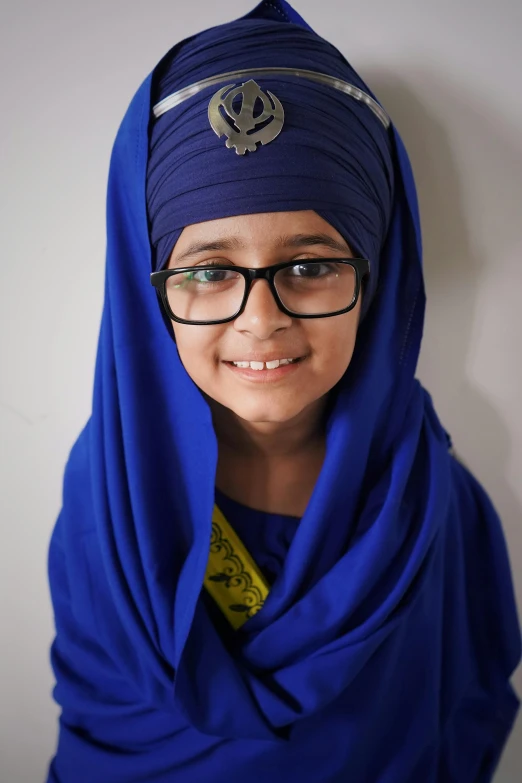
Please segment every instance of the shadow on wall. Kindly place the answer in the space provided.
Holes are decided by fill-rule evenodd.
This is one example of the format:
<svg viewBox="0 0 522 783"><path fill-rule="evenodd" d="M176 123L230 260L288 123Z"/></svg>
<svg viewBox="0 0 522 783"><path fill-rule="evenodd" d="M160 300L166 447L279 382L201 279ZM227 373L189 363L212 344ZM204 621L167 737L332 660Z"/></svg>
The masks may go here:
<svg viewBox="0 0 522 783"><path fill-rule="evenodd" d="M428 301L425 334L419 367L419 373L453 439L456 452L485 485L502 519L515 578L522 573L522 502L510 485L508 475L515 445L508 421L470 376L470 362L478 348L487 356L492 344L477 346L484 292L494 274L504 275L507 283L522 288L522 278L514 281L509 259L521 247L522 162L520 133L495 120L495 109L443 80L436 74L421 70L414 73L414 86L378 72L365 73L365 79L392 117L410 155L418 190L423 234L425 275ZM520 779L513 770L521 771L522 719L520 715L499 771L497 781ZM518 369L520 358L514 352L502 358L513 370L521 388L510 390L510 399L522 400L522 375ZM451 141L465 145L466 177L459 180L460 153L452 152ZM502 320L508 319L511 335L522 317L522 307L510 317L504 310ZM522 666L513 678L518 692L522 696ZM519 611L522 617L522 580L518 579L517 587ZM451 117L451 133L444 128L446 117ZM472 225L479 227L480 236L473 236ZM496 344L496 351L507 350L502 344ZM513 385L509 376L505 383Z"/></svg>

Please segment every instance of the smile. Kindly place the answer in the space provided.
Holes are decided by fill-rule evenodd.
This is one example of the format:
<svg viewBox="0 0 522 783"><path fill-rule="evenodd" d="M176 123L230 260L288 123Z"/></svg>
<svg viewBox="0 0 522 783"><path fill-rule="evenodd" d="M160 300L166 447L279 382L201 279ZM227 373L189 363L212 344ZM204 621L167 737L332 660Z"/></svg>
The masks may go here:
<svg viewBox="0 0 522 783"><path fill-rule="evenodd" d="M281 366L285 366L299 361L299 359L276 359L268 362L254 361L249 362L247 361L230 362L236 367L243 368L249 368L256 371L269 370L274 370Z"/></svg>
<svg viewBox="0 0 522 783"><path fill-rule="evenodd" d="M275 383L284 382L286 378L296 373L299 374L301 367L306 364L307 356L293 359L272 360L267 362L252 362L242 361L234 362L230 361L224 362L225 366L239 379L252 383Z"/></svg>

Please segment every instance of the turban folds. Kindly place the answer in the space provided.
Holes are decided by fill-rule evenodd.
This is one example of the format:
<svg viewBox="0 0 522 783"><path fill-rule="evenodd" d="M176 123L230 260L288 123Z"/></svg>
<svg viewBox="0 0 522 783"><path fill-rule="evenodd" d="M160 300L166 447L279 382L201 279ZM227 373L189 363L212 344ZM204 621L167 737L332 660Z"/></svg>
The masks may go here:
<svg viewBox="0 0 522 783"><path fill-rule="evenodd" d="M270 211L315 210L338 230L356 254L370 259L372 272L365 304L371 301L378 279L379 260L391 218L394 184L391 142L387 130L369 107L333 87L286 75L254 78L264 92L273 92L284 107L284 127L276 140L242 156L224 147L226 141L213 133L207 115L208 103L220 85L210 86L158 118L152 125L147 178L147 196L152 242L156 249L155 268L163 268L184 225L235 215ZM154 103L182 88L216 74L249 68L285 67L322 72L349 83L371 95L369 89L334 46L301 25L254 17L211 29L183 43L164 59L155 77Z"/></svg>

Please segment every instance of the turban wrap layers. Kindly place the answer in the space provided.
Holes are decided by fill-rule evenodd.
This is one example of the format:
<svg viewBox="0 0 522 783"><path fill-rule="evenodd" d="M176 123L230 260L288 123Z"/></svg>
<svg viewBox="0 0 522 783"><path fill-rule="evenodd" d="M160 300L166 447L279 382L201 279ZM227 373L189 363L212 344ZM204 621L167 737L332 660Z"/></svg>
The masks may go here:
<svg viewBox="0 0 522 783"><path fill-rule="evenodd" d="M151 103L210 74L249 67L280 65L322 71L368 89L339 53L312 31L285 2L264 2L245 18L195 36L174 48L136 93L119 130L112 155L108 188L106 289L96 366L92 414L71 453L65 473L63 507L51 540L49 569L57 632L51 656L57 681L55 696L62 708L58 749L49 771L49 783L213 781L286 781L378 783L473 783L490 779L519 705L508 679L520 657L520 635L505 544L498 517L481 485L448 451L449 439L415 374L424 316L420 229L414 183L406 152L393 125L387 133L367 107L333 90L293 79L258 80L282 101L288 120L276 140L240 158L207 126L206 111L213 87L151 122ZM209 549L218 447L207 402L187 374L165 328L148 273L164 265L183 226L231 214L316 208L372 266L371 305L360 327L353 361L336 389L328 421L326 459L311 498L264 608L245 625L239 653L233 654L215 630L200 596Z"/></svg>
<svg viewBox="0 0 522 783"><path fill-rule="evenodd" d="M212 86L159 117L152 127L147 183L147 200L150 214L152 243L156 248L156 268L163 267L184 225L233 215L268 211L315 210L338 230L356 253L369 259L373 270L366 301L370 303L378 277L379 258L390 221L393 197L393 167L389 137L380 120L363 104L333 88L286 75L257 79L263 90L273 92L283 105L285 114L284 129L276 141L242 157L231 150L224 151L224 140L211 133L207 113L209 100L218 88ZM173 58L166 58L158 72L157 101L212 74L248 68L287 67L319 71L348 82L370 94L365 84L333 46L301 26L262 19L246 19L207 31L181 45Z"/></svg>

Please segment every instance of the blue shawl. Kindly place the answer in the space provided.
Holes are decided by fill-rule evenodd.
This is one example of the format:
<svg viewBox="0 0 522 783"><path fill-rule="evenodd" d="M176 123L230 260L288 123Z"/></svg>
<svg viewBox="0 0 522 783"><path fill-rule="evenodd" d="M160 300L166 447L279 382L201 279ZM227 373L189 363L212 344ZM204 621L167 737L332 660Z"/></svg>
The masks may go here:
<svg viewBox="0 0 522 783"><path fill-rule="evenodd" d="M149 75L133 98L115 140L108 183L106 288L95 373L92 414L70 454L64 477L63 506L51 539L49 573L56 625L52 662L56 678L55 699L62 707L58 748L49 770L48 783L142 783L268 781L383 783L473 783L490 780L519 705L508 680L520 657L520 636L507 553L499 519L483 488L449 450L450 440L434 410L430 396L415 378L424 314L421 237L414 182L406 152L393 124L386 135L367 107L343 96L343 111L352 113L351 127L369 123L383 162L372 176L386 191L371 222L363 216L357 225L341 183L330 206L326 186L319 189L315 203L307 183L285 184L285 195L273 207L269 187L262 196L244 187L244 212L315 208L374 262L378 275L351 364L334 394L328 424L325 463L264 608L247 623L241 650L233 650L217 629L201 593L209 549L218 447L208 404L183 367L149 281L150 270L162 263L189 215L199 220L226 215L228 200L197 207L190 194L172 193L173 204L184 204L180 225L159 222L153 208L157 184L148 160L156 139L150 118L154 79ZM308 43L315 34L286 2L264 2L237 23L255 31L268 24L303 33ZM278 169L276 141L251 156L248 165ZM367 88L339 54L334 74ZM236 157L209 129L210 146L236 167ZM222 41L227 25L203 34ZM209 63L204 75L228 69ZM306 206L295 206L302 191Z"/></svg>

